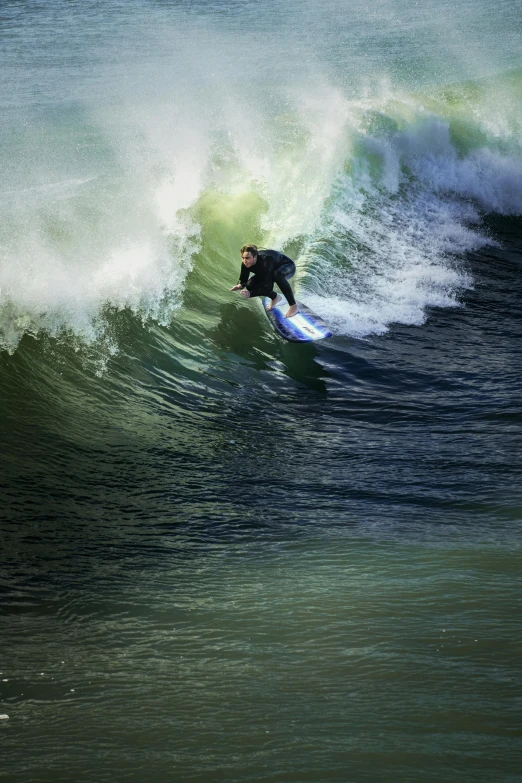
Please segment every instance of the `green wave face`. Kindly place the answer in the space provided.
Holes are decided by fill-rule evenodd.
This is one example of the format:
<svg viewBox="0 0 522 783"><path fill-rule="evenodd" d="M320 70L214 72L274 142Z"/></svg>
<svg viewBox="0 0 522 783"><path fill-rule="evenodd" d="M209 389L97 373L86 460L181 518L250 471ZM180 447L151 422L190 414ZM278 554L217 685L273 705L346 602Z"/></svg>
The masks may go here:
<svg viewBox="0 0 522 783"><path fill-rule="evenodd" d="M169 325L180 319L196 331L209 325L237 277L239 248L244 241L282 248L297 260L299 293L341 334L356 336L385 332L391 322L422 324L428 306L454 306L460 290L472 283L461 260L467 251L489 241L480 226L483 214L519 214L522 210L521 116L522 78L511 44L520 24L515 16L482 21L475 2L455 10L449 37L442 5L436 22L427 20L415 4L380 3L370 11L357 3L349 12L334 1L320 17L312 5L285 3L264 11L246 5L240 14L217 15L200 6L135 4L121 28L117 14L94 14L88 2L82 18L69 16L66 7L55 1L42 17L35 11L11 12L3 88L7 114L1 133L3 187L0 228L0 346L11 354L25 335L66 338L80 349L102 351L107 361L119 348L121 312L140 323ZM478 34L491 43L488 58L479 58L471 45ZM27 43L37 28L40 34L30 56L15 58L21 43ZM17 90L10 80L16 68Z"/></svg>
<svg viewBox="0 0 522 783"><path fill-rule="evenodd" d="M0 546L0 726L3 780L114 783L338 781L353 783L520 783L520 574L521 570L520 345L522 168L520 2L472 0L26 0L0 3L0 464L2 516ZM239 248L247 241L283 250L297 261L297 295L330 325L333 337L312 345L294 345L276 337L260 304L229 291L239 276Z"/></svg>

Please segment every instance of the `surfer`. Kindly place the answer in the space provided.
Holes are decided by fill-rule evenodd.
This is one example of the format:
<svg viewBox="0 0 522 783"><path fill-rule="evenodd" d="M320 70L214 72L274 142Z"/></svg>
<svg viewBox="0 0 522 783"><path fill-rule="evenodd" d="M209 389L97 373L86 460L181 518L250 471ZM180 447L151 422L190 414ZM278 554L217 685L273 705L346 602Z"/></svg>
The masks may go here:
<svg viewBox="0 0 522 783"><path fill-rule="evenodd" d="M257 246L252 244L246 244L241 249L242 264L238 283L229 290L238 291L246 298L258 296L268 296L272 300L266 309L270 310L281 301L281 296L274 291L274 283L276 283L288 301L289 308L284 317L289 318L297 314L298 310L292 290L288 280L294 275L296 270L295 263L287 256L277 251L268 249L258 250ZM251 271L254 275L249 279Z"/></svg>

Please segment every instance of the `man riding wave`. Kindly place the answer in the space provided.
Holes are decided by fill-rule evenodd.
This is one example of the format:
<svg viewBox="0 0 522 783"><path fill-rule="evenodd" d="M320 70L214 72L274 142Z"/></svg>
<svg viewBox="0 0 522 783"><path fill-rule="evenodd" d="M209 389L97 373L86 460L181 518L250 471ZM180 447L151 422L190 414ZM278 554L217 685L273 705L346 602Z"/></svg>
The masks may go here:
<svg viewBox="0 0 522 783"><path fill-rule="evenodd" d="M288 280L294 276L296 270L295 263L287 256L277 251L268 249L258 250L257 246L252 244L246 244L241 249L242 264L238 283L229 290L234 291L240 291L241 295L246 298L258 296L267 296L272 300L266 309L270 310L281 301L281 296L274 291L274 283L276 283L288 301L289 308L284 317L289 318L297 314L298 310L292 290ZM254 277L249 277L252 272Z"/></svg>

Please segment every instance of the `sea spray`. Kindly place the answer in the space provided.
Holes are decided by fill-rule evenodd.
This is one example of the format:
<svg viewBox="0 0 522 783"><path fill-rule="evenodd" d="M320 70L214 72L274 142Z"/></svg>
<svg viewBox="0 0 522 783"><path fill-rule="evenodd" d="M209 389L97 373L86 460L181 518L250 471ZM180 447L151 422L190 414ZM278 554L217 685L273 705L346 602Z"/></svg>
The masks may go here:
<svg viewBox="0 0 522 783"><path fill-rule="evenodd" d="M388 113L366 107L362 111L358 128L354 128L353 153L344 172L340 173L324 212L322 226L311 236L303 254L310 275L304 282L313 307L335 326L338 332L358 336L385 332L393 322L422 325L430 307L459 305L459 291L473 284L465 263L465 253L495 242L481 228L482 215L491 213L518 214L522 212L522 157L515 147L509 153L499 151L496 139L466 150L464 140L456 138L450 118L433 115L411 97L401 113L399 104L395 100ZM476 122L472 117L466 129L465 141Z"/></svg>
<svg viewBox="0 0 522 783"><path fill-rule="evenodd" d="M372 14L350 15L354 38L349 49L331 36L326 21L297 30L294 22L316 18L312 7L278 7L279 28L267 38L255 24L245 40L233 15L193 17L177 6L165 11L138 4L121 28L114 13L93 14L89 3L82 26L61 3L54 3L43 30L35 10L12 11L10 49L2 84L7 109L2 128L2 190L0 232L0 346L13 352L24 334L69 334L82 343L113 342L110 313L127 309L142 322L170 323L184 303L188 286L200 285L206 311L236 277L237 247L247 239L289 251L299 264L296 281L303 297L320 297L313 305L342 332L356 336L386 331L393 322L422 324L430 306L457 305L461 289L473 283L466 268L466 252L489 240L479 226L484 213L518 214L522 210L521 171L520 72L509 71L449 85L426 85L429 59L418 65L414 78L398 78L395 43L389 50L370 44L383 18L390 21L391 6L383 5ZM21 61L14 55L37 28L40 36L31 58L25 45ZM432 33L412 6L412 24L420 35ZM57 28L71 51L49 46ZM16 65L21 76L17 83L7 77ZM465 13L458 31L462 38L469 20ZM247 6L245 19L252 21L253 7ZM334 15L340 10L334 1L328 5ZM364 41L371 59L362 58Z"/></svg>

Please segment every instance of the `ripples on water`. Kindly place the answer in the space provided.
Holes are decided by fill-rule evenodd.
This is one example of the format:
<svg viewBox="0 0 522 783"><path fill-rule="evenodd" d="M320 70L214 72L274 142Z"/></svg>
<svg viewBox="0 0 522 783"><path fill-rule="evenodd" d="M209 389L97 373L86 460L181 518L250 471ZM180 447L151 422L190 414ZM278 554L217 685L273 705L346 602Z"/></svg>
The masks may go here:
<svg viewBox="0 0 522 783"><path fill-rule="evenodd" d="M513 783L520 778L520 524L522 503L520 457L521 224L519 176L519 73L502 74L516 65L517 17L511 4L486 25L478 4L465 3L428 25L417 5L401 16L388 2L357 12L317 16L316 6L270 3L269 14L242 2L223 7L164 3L107 6L86 2L79 17L57 0L46 7L12 2L0 19L8 48L0 83L6 98L2 240L0 333L7 352L0 353L1 474L0 737L4 778L10 783L92 781L295 781ZM301 257L299 286L335 321L335 338L316 346L285 345L271 333L261 308L228 295L237 268L229 260L244 239L269 221L275 238ZM235 66L240 17L262 41L256 60ZM478 33L501 46L465 49ZM501 72L497 82L467 83L466 78ZM293 89L313 74L309 94ZM275 94L275 117L261 111ZM244 91L260 111L245 112ZM306 78L300 70L303 46L308 52ZM401 85L381 88L384 73Z"/></svg>
<svg viewBox="0 0 522 783"><path fill-rule="evenodd" d="M181 332L157 330L129 343L140 355L120 355L104 378L83 370L80 358L61 367L42 360L45 343L28 341L14 357L3 359L6 407L4 491L2 712L10 715L1 725L10 780L120 779L189 780L391 780L515 780L518 773L516 716L519 709L520 550L519 379L516 356L520 324L518 223L502 223L505 249L469 258L477 283L460 310L434 311L427 326L395 329L385 338L355 341L337 338L304 353L273 338L254 310L239 309L219 324L221 343L201 374L168 346ZM232 359L224 342L236 340L236 318L248 320L257 345ZM200 330L201 344L216 343L216 327Z"/></svg>

